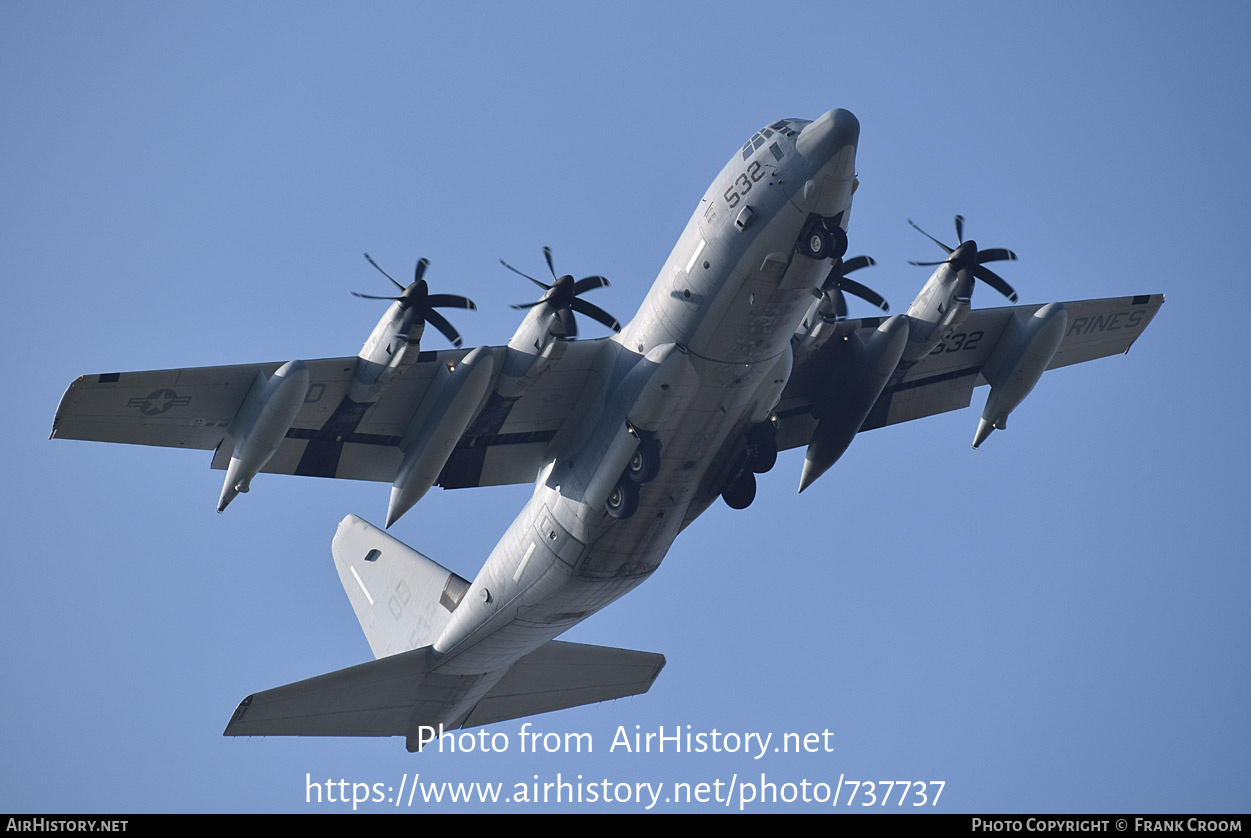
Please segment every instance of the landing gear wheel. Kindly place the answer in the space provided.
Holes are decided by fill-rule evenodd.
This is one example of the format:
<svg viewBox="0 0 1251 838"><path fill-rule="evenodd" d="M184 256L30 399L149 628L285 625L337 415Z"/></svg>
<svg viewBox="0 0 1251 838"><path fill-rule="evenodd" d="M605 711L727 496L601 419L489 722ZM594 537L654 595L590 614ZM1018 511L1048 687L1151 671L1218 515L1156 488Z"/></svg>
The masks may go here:
<svg viewBox="0 0 1251 838"><path fill-rule="evenodd" d="M753 473L762 474L768 472L774 467L778 456L776 437L776 430L772 424L766 422L758 425L749 430L746 435L748 447L748 455L747 466Z"/></svg>
<svg viewBox="0 0 1251 838"><path fill-rule="evenodd" d="M722 491L722 498L731 509L745 509L753 502L756 492L756 483L755 476L750 470L745 470Z"/></svg>
<svg viewBox="0 0 1251 838"><path fill-rule="evenodd" d="M801 235L797 248L799 252L816 260L823 260L828 258L837 259L845 255L848 247L848 240L845 232L834 219L824 219L814 215L810 219L805 230Z"/></svg>
<svg viewBox="0 0 1251 838"><path fill-rule="evenodd" d="M610 493L605 502L605 510L607 514L616 519L626 519L630 517L637 511L639 504L639 485L628 479L621 479Z"/></svg>
<svg viewBox="0 0 1251 838"><path fill-rule="evenodd" d="M629 462L626 469L626 474L635 484L645 484L654 480L659 471L660 461L660 446L659 441L653 438L642 440Z"/></svg>
<svg viewBox="0 0 1251 838"><path fill-rule="evenodd" d="M830 238L824 229L814 225L801 239L799 247L801 253L817 260L822 260L828 257L833 248Z"/></svg>
<svg viewBox="0 0 1251 838"><path fill-rule="evenodd" d="M826 231L831 243L831 251L829 254L830 258L840 259L846 254L848 247L848 241L846 232L836 224L832 224L827 227Z"/></svg>

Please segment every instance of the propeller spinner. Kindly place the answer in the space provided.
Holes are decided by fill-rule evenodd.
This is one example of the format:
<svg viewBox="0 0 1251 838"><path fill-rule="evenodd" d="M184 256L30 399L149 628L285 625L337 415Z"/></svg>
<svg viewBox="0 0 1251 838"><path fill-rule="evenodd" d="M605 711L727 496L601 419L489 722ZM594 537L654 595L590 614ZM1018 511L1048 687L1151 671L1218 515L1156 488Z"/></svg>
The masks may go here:
<svg viewBox="0 0 1251 838"><path fill-rule="evenodd" d="M401 292L399 296L378 296L352 291L352 295L365 299L398 301L403 311L415 310L417 322L431 324L457 348L461 347L463 342L460 335L447 319L437 312L435 308L456 308L477 310L475 303L464 296L448 294L430 294L424 276L430 261L423 257L416 264L413 282L406 287L398 282L377 264L366 252L365 257L376 269L390 280Z"/></svg>
<svg viewBox="0 0 1251 838"><path fill-rule="evenodd" d="M967 271L974 277L983 281L1013 302L1017 302L1017 294L1009 284L994 272L984 266L987 262L1000 261L1014 261L1018 258L1015 253L1005 248L991 248L979 251L974 240L963 241L964 217L956 214L955 219L958 247L953 249L929 234L908 218L908 223L948 253L950 258L937 262L925 262L909 261L910 264L921 266L949 265L954 272Z"/></svg>
<svg viewBox="0 0 1251 838"><path fill-rule="evenodd" d="M527 309L545 304L557 313L565 338L577 337L577 326L574 312L588 316L615 331L620 331L621 325L617 319L599 307L578 297L585 292L610 285L606 278L598 275L588 276L575 281L571 275L556 276L550 247L545 246L542 251L554 284L547 284L522 272L501 259L502 266L527 279L544 290L543 296L538 301L513 305L513 309Z"/></svg>

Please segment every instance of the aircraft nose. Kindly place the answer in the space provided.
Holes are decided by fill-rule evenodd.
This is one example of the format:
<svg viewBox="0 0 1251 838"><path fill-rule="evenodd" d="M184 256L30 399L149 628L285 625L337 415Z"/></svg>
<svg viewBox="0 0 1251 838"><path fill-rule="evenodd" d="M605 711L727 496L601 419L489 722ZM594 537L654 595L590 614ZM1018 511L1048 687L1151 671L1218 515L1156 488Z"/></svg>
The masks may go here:
<svg viewBox="0 0 1251 838"><path fill-rule="evenodd" d="M859 137L860 127L857 118L849 111L842 109L834 109L825 113L817 119L803 128L796 140L796 148L804 158L818 166L833 158L838 153L849 147L853 155Z"/></svg>

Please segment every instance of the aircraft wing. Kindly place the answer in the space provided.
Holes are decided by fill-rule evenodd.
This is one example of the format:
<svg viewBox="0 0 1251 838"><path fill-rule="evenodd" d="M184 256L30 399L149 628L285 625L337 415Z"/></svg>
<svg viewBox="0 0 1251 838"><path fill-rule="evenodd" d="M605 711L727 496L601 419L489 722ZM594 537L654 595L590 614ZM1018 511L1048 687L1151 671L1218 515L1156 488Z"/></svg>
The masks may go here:
<svg viewBox="0 0 1251 838"><path fill-rule="evenodd" d="M60 400L51 437L214 450L213 468L226 469L233 449L229 428L260 371L269 378L282 364L273 363L85 375L74 381ZM309 360L310 390L282 444L261 471L392 483L404 456L400 446L412 418L422 405L439 365L459 363L468 350L424 352L369 406L355 405L346 399L354 373L356 357ZM508 402L492 394L458 442L437 482L447 488L532 482L547 446L582 396L591 376L600 340L571 341L562 359L519 398ZM496 347L497 361L505 350Z"/></svg>
<svg viewBox="0 0 1251 838"><path fill-rule="evenodd" d="M1023 322L1041 308L1040 304L972 310L962 325L923 359L893 375L859 430L864 431L968 407L974 387L988 383L980 373L1014 315ZM1067 318L1066 333L1047 370L1126 352L1151 321L1165 300L1163 294L1064 302ZM778 448L782 450L807 445L817 424L810 411L816 390L820 385L818 353L798 364L776 410L779 420ZM863 318L854 325L865 343L886 318Z"/></svg>

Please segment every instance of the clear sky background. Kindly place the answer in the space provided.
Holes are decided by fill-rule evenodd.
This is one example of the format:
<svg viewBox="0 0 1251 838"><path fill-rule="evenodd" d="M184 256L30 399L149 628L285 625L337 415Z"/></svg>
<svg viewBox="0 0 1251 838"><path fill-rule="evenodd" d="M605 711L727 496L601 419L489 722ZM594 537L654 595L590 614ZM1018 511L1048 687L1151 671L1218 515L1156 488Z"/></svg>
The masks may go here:
<svg viewBox="0 0 1251 838"><path fill-rule="evenodd" d="M426 781L593 782L920 780L945 780L939 811L1247 811L1251 739L1246 332L1251 10L1242 3L865 4L861 3L425 4L8 2L0 6L0 275L9 409L3 413L6 584L0 590L0 811L340 811L305 804L306 777L397 786L404 773ZM681 536L654 578L564 637L665 653L669 663L647 696L534 718L536 730L592 734L593 754L518 754L518 721L495 726L512 744L506 754L407 754L400 739L224 739L220 732L244 695L370 659L330 560L330 536L345 513L383 520L389 486L264 475L222 516L213 511L223 477L206 453L47 440L58 398L77 374L354 355L384 307L348 296L390 287L359 255L367 249L397 277L428 256L433 287L474 297L482 309L453 317L469 344L506 342L535 289L497 265L500 257L541 275L541 245L552 245L560 270L613 279L593 300L624 320L633 314L711 178L755 129L782 116L813 118L833 106L855 111L862 125L850 252L873 254L881 265L858 275L904 310L939 250L905 225L908 216L949 242L957 211L981 245L1012 247L1022 260L1001 270L1027 303L1165 291L1169 301L1130 354L1052 373L978 453L969 449L985 390L968 410L863 435L830 473L797 497L802 450L783 454L748 511L715 506ZM398 536L470 579L530 493L523 487L432 493L394 527ZM829 732L830 754L610 754L615 731ZM634 812L635 803L570 807ZM1003 303L981 286L974 305Z"/></svg>

